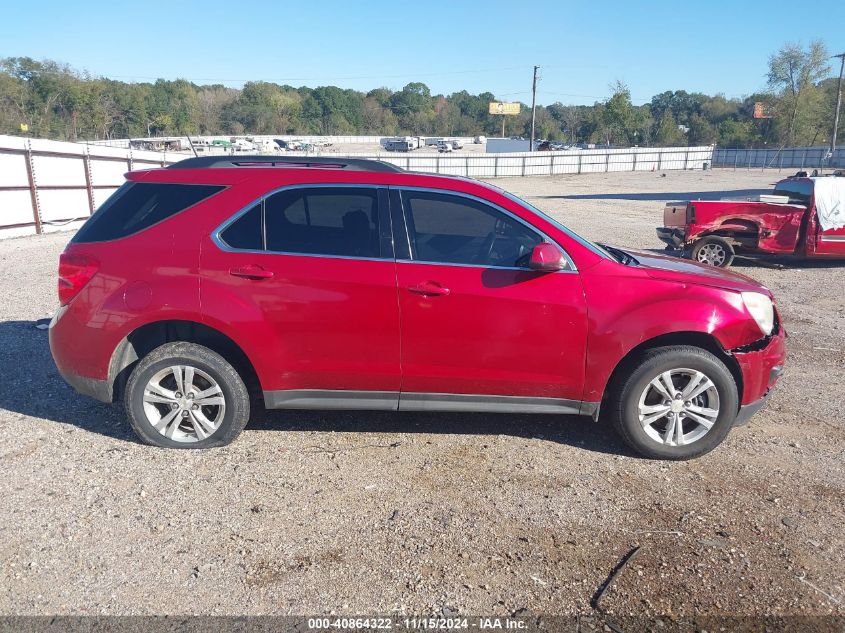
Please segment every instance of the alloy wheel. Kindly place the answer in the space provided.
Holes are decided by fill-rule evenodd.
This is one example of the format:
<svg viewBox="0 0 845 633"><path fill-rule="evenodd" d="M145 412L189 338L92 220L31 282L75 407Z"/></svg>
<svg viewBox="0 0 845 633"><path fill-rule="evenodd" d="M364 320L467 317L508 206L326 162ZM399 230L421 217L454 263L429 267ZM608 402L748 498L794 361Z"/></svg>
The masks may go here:
<svg viewBox="0 0 845 633"><path fill-rule="evenodd" d="M719 394L713 381L703 373L697 370L681 368L663 372L650 381L642 392L638 402L639 420L645 432L652 440L667 446L683 446L698 441L712 429L718 418L720 411Z"/></svg>
<svg viewBox="0 0 845 633"><path fill-rule="evenodd" d="M697 254L697 260L702 263L717 267L721 267L727 259L727 253L725 249L721 244L715 243L710 243L701 247Z"/></svg>
<svg viewBox="0 0 845 633"><path fill-rule="evenodd" d="M189 365L174 365L161 370L152 376L145 386L143 394L143 409L149 423L161 434L167 438L179 442L199 442L213 435L218 429L224 418L226 406L224 395L220 386L208 373Z"/></svg>

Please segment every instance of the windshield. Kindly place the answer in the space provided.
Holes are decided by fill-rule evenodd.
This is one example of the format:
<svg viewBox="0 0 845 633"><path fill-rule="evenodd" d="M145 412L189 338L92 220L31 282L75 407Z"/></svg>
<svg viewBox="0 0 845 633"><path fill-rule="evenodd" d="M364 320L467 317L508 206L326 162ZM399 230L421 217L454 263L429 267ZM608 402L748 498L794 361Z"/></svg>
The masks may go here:
<svg viewBox="0 0 845 633"><path fill-rule="evenodd" d="M620 258L615 256L605 248L584 238L570 230L555 219L531 204L509 192L488 183L487 184L512 201L525 207L539 215L558 228L580 244L604 258L613 261L621 262Z"/></svg>

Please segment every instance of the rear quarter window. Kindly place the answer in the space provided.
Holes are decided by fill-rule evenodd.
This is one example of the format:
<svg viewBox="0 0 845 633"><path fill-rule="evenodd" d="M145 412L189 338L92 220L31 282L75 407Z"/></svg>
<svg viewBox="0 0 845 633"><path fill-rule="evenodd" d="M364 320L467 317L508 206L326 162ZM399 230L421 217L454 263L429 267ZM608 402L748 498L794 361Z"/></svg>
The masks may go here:
<svg viewBox="0 0 845 633"><path fill-rule="evenodd" d="M72 241L78 243L108 241L126 237L144 230L183 211L188 208L212 196L226 187L215 185L199 185L159 183L128 182L119 188L91 217L78 231Z"/></svg>
<svg viewBox="0 0 845 633"><path fill-rule="evenodd" d="M813 185L812 181L802 180L796 180L792 181L786 180L776 184L773 194L776 195L788 196L793 203L808 204L813 195Z"/></svg>

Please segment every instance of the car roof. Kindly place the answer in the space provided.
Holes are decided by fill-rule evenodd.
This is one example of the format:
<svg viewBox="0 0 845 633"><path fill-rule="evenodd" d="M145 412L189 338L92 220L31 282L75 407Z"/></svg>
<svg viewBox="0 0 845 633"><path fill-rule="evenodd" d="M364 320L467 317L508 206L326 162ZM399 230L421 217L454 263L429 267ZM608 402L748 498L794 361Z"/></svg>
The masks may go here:
<svg viewBox="0 0 845 633"><path fill-rule="evenodd" d="M387 162L378 160L337 157L316 157L249 155L232 156L209 156L189 158L169 165L168 169L244 168L290 167L311 168L343 169L353 171L398 172L405 171L401 168Z"/></svg>
<svg viewBox="0 0 845 633"><path fill-rule="evenodd" d="M318 186L322 184L337 184L418 187L449 190L466 193L477 193L481 190L502 194L498 187L464 176L407 171L397 167L393 169L373 169L345 166L353 159L320 157L280 157L264 157L264 162L253 164L253 157L225 157L225 161L212 167L205 161L200 163L194 158L174 164L180 166L127 172L125 176L130 182L152 182L182 184L204 184L234 186L245 184L270 190L291 185L306 184ZM385 162L366 159L354 159L360 163L374 163L396 167ZM318 162L316 158L326 158Z"/></svg>

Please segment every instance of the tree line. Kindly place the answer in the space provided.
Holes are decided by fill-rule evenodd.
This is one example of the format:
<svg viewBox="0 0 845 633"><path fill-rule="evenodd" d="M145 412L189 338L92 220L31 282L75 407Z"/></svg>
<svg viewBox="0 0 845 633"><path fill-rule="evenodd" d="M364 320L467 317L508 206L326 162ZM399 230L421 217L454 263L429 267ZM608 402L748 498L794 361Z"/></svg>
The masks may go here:
<svg viewBox="0 0 845 633"><path fill-rule="evenodd" d="M500 136L502 117L488 114L488 104L496 99L493 92L472 94L464 90L447 95L433 94L425 83L411 82L397 92L383 87L364 92L332 86L296 87L261 81L248 82L240 89L216 85L200 85L184 80L158 80L152 83L130 83L92 76L55 61L13 57L0 59L0 134L15 134L71 141L150 136L276 134L313 135L375 135ZM592 105L567 105L560 103L536 107L536 137L566 142L611 145L675 146L716 144L727 147L772 147L829 143L838 80L830 76L829 53L820 41L806 46L788 44L769 57L768 91L739 98L680 91L665 91L641 106L633 104L628 86L618 81L610 87L610 98ZM507 117L506 135L529 135L531 122L530 107L523 105L520 115ZM754 118L758 102L772 118Z"/></svg>

